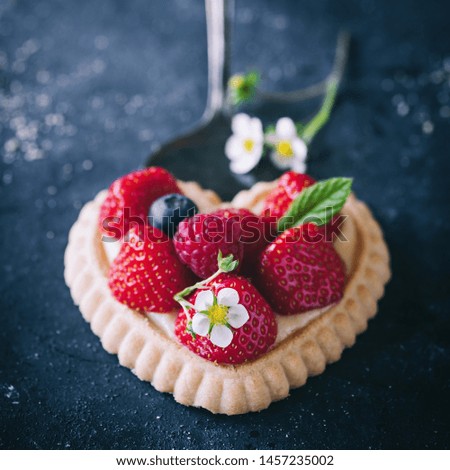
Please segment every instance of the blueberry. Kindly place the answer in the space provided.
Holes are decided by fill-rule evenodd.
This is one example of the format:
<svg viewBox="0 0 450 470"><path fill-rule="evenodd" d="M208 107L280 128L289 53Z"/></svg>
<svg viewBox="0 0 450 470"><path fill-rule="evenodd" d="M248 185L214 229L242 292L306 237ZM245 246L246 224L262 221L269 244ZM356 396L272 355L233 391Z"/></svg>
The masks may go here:
<svg viewBox="0 0 450 470"><path fill-rule="evenodd" d="M198 208L190 199L180 194L169 194L164 196L163 196L154 201L149 210L149 221L151 225L165 232L168 236L172 237L176 231L179 224L183 219L191 217L198 213Z"/></svg>

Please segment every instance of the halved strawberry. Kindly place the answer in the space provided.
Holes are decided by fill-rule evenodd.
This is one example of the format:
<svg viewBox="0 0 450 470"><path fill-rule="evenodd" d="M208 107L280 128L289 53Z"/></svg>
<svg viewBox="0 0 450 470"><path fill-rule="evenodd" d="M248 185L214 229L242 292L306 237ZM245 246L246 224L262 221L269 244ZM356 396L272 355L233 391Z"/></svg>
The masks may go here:
<svg viewBox="0 0 450 470"><path fill-rule="evenodd" d="M273 242L262 253L257 280L257 285L276 312L282 315L287 315L305 312L312 309L324 307L340 300L343 295L345 280L345 265L335 250L332 243L326 240L321 229L312 224L307 224L286 230Z"/></svg>
<svg viewBox="0 0 450 470"><path fill-rule="evenodd" d="M113 182L101 207L99 217L99 227L102 234L115 239L123 239L130 228L131 224L143 226L146 222L150 205L157 199L162 196L171 193L179 193L181 192L177 185L175 178L167 171L159 167L151 167L130 173L120 178Z"/></svg>
<svg viewBox="0 0 450 470"><path fill-rule="evenodd" d="M177 304L172 297L178 292L195 281L194 276L177 258L172 241L161 231L149 225L140 229L136 226L132 227L128 234L129 241L125 241L122 245L119 253L110 266L108 283L114 297L120 302L133 309L148 312L156 312L161 313L170 312L176 309Z"/></svg>
<svg viewBox="0 0 450 470"><path fill-rule="evenodd" d="M185 311L181 310L176 320L175 333L180 342L196 354L212 362L228 364L238 364L255 359L266 352L274 344L277 334L277 325L273 311L266 301L254 286L247 279L231 274L222 274L193 293L187 300L193 305L199 306L200 311L191 308L188 313L190 318L188 319ZM201 301L197 302L201 296Z"/></svg>

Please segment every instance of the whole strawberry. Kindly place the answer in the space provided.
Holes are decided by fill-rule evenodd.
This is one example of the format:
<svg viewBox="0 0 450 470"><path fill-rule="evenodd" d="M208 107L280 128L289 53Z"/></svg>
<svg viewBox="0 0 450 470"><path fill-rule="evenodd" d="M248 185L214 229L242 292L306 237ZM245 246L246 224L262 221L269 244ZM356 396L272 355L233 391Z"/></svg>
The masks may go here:
<svg viewBox="0 0 450 470"><path fill-rule="evenodd" d="M305 312L312 309L324 307L340 300L343 295L345 280L345 268L343 262L335 250L332 243L326 240L322 231L313 224L308 224L298 227L294 227L285 231L262 252L257 279L257 285L276 312L282 315L287 315Z"/></svg>
<svg viewBox="0 0 450 470"><path fill-rule="evenodd" d="M305 188L313 185L317 182L309 175L297 173L293 171L288 171L281 176L275 189L269 194L264 202L262 213L265 215L270 215L276 219L278 219L284 215L292 202L301 192Z"/></svg>
<svg viewBox="0 0 450 470"><path fill-rule="evenodd" d="M229 220L234 220L241 228L242 232L239 241L244 245L244 258L242 268L245 272L251 273L251 268L255 266L259 256L264 247L274 239L276 235L276 221L273 217L267 216L259 216L247 209L241 208L242 209L229 208L216 211L214 214L221 216Z"/></svg>
<svg viewBox="0 0 450 470"><path fill-rule="evenodd" d="M201 290L197 290L187 299L192 307L180 311L175 324L175 333L180 342L196 354L210 361L222 364L238 364L255 359L266 352L274 344L277 334L277 325L273 311L258 291L247 279L231 274L221 274L217 278L203 286Z"/></svg>
<svg viewBox="0 0 450 470"><path fill-rule="evenodd" d="M187 268L180 262L175 253L172 242L163 232L147 224L144 228L132 227L128 234L129 241L123 243L119 253L110 266L108 283L114 297L120 302L133 309L148 312L170 312L177 308L177 302L172 298L175 294L193 282L194 278Z"/></svg>
<svg viewBox="0 0 450 470"><path fill-rule="evenodd" d="M128 174L114 181L108 190L106 198L101 207L99 217L99 228L103 235L117 239L122 239L129 229L131 224L135 224L144 225L147 220L147 216L150 206L155 200L164 195L171 193L180 193L175 178L168 172L162 168L158 167L151 167L146 169L136 171Z"/></svg>
<svg viewBox="0 0 450 470"><path fill-rule="evenodd" d="M214 213L209 214L199 214L184 220L180 223L173 239L174 246L180 260L188 266L200 278L205 279L211 276L217 269L217 258L220 251L225 256L230 254L241 263L244 252L244 246L240 241L242 230L239 223L233 223L234 221L226 218L222 215Z"/></svg>

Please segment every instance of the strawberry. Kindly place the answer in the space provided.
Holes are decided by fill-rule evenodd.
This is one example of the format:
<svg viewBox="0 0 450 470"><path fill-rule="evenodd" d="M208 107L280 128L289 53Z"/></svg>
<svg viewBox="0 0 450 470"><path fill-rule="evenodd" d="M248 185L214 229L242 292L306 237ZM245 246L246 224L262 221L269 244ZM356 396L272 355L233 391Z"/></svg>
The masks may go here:
<svg viewBox="0 0 450 470"><path fill-rule="evenodd" d="M267 244L273 240L276 234L276 221L273 217L267 216L259 216L247 209L241 208L242 209L229 208L216 211L213 214L221 216L229 220L234 220L241 226L242 233L239 241L244 245L244 260L242 268L251 273L250 268L255 265L261 252Z"/></svg>
<svg viewBox="0 0 450 470"><path fill-rule="evenodd" d="M309 175L297 173L293 171L288 171L281 176L275 189L269 194L264 202L262 214L266 215L270 215L278 219L284 215L292 202L304 188L311 186L317 182Z"/></svg>
<svg viewBox="0 0 450 470"><path fill-rule="evenodd" d="M242 233L241 227L231 219L212 213L210 214L199 214L180 222L178 229L174 236L173 241L176 251L181 261L187 265L200 278L205 279L212 275L217 269L217 258L219 251L225 256L232 254L241 264L243 257L244 249L244 245L239 241Z"/></svg>
<svg viewBox="0 0 450 470"><path fill-rule="evenodd" d="M208 286L210 293L210 298L215 298L218 303L206 302L205 310L200 313L193 308L189 309L190 322L188 321L185 311L181 310L176 320L175 333L180 342L196 354L212 362L228 364L238 364L255 359L266 352L274 344L277 334L277 325L274 314L267 302L252 284L247 279L231 274L221 274L214 280L206 283L201 290L195 291L188 299L192 304L196 304L199 296L208 297ZM227 345L222 347L213 343L216 325L228 332ZM205 336L193 331L193 323L196 322L195 315L199 315L206 324ZM233 320L228 318L233 312L233 307L226 304L235 305L239 303L238 309L244 317L236 324L237 328L232 327Z"/></svg>
<svg viewBox="0 0 450 470"><path fill-rule="evenodd" d="M119 253L110 267L109 274L109 286L114 297L120 302L133 309L148 312L156 312L161 313L173 311L177 305L173 298L174 294L193 283L194 277L179 260L176 255L172 242L163 232L149 225L139 228L133 225L128 234L129 241L123 243Z"/></svg>
<svg viewBox="0 0 450 470"><path fill-rule="evenodd" d="M285 231L262 252L257 280L258 286L277 313L287 315L304 312L312 309L324 307L340 300L343 295L345 279L345 268L343 262L335 250L332 243L326 240L320 228L313 224L305 224Z"/></svg>
<svg viewBox="0 0 450 470"><path fill-rule="evenodd" d="M120 178L113 182L101 207L99 217L99 224L100 230L103 235L117 239L122 239L130 228L130 224L134 223L143 226L146 222L150 205L157 199L162 196L171 193L180 193L175 178L168 172L162 168L158 167L152 167L145 169L136 171L128 174Z"/></svg>

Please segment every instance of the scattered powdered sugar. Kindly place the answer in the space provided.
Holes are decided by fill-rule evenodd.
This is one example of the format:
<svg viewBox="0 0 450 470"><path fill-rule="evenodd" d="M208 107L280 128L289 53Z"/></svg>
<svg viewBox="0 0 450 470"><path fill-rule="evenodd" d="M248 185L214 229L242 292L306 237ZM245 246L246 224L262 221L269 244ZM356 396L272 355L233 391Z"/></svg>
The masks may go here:
<svg viewBox="0 0 450 470"><path fill-rule="evenodd" d="M450 56L430 65L428 72L422 72L416 75L411 75L405 71L399 70L395 72L391 78L384 78L381 82L381 88L384 92L392 94L391 101L399 117L403 118L410 117L415 125L419 127L419 132L425 137L433 134L437 120L446 120L450 119ZM435 108L438 112L434 112Z"/></svg>
<svg viewBox="0 0 450 470"><path fill-rule="evenodd" d="M14 386L15 385L7 384L2 384L0 387L2 391L4 396L11 404L15 405L19 405L20 401L19 402L20 396L20 395L18 391Z"/></svg>

